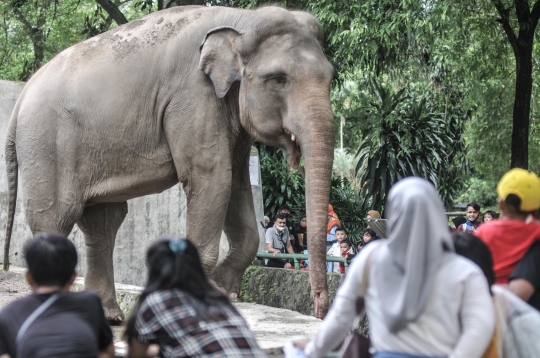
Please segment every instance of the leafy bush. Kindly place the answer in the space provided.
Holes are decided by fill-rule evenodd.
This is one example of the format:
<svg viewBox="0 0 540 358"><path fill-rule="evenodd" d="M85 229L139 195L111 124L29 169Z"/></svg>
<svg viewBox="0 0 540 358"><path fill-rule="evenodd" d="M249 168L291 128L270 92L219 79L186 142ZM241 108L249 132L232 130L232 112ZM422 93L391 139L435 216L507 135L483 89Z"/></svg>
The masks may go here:
<svg viewBox="0 0 540 358"><path fill-rule="evenodd" d="M347 179L342 179L338 177L334 177L332 181L330 197L330 202L333 206L337 214L342 225L346 229L349 239L355 248L362 239L363 233L366 227L366 223L363 219L365 215L358 210L360 199L359 201L358 193Z"/></svg>
<svg viewBox="0 0 540 358"><path fill-rule="evenodd" d="M266 146L256 142L259 151L261 170L261 175L264 204L264 212L271 217L277 214L280 207L286 204L290 206L297 216L305 211L305 181L299 171L290 169L287 164L286 153L283 149L278 149Z"/></svg>
<svg viewBox="0 0 540 358"><path fill-rule="evenodd" d="M473 177L471 177L466 184L466 190L459 196L458 201L460 203L464 203L477 202L481 206L482 210L486 209L488 207L493 207L497 205L497 197L496 188L497 182L490 180L485 180Z"/></svg>
<svg viewBox="0 0 540 358"><path fill-rule="evenodd" d="M370 91L366 95L371 96L367 104L356 111L356 123L363 128L364 137L357 154L358 155L357 174L362 185L360 207L364 210L372 208L382 212L390 188L396 181L409 176L418 176L430 181L438 188L443 201L450 206L467 170L467 163L463 154L465 149L461 137L463 126L459 111L453 111L449 107L447 112L438 111L437 97L429 92L418 94L406 92L407 88L396 91L392 86L382 83L378 78L371 78L368 83Z"/></svg>

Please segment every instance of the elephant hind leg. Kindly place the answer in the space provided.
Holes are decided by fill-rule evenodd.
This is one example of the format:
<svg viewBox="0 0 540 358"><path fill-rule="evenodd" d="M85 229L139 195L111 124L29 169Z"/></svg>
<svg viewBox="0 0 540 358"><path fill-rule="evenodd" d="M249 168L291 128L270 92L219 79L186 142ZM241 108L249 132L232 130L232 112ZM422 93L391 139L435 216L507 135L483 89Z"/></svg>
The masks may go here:
<svg viewBox="0 0 540 358"><path fill-rule="evenodd" d="M259 233L258 233L251 190L249 183L242 186L240 182L233 190L225 219L224 230L227 236L230 248L226 257L214 270L212 276L217 285L226 291L231 299L237 298L241 293L241 283L242 277L246 269L251 263L256 255L259 244Z"/></svg>
<svg viewBox="0 0 540 358"><path fill-rule="evenodd" d="M125 317L117 302L114 281L113 254L116 235L128 211L126 202L120 203L109 203L93 205L85 208L82 217L77 223L78 226L84 234L86 249L86 263L85 288L95 291L101 298L107 319L111 321L123 321Z"/></svg>

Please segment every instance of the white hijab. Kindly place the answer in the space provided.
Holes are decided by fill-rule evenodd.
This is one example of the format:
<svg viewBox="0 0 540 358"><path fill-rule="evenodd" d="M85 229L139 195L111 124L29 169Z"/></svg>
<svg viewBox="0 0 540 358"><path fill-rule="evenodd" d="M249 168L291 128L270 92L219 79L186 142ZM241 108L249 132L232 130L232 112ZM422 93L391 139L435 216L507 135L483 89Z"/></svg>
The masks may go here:
<svg viewBox="0 0 540 358"><path fill-rule="evenodd" d="M391 188L387 202L389 227L389 239L377 249L373 270L375 278L374 283L377 289L379 298L382 304L384 322L391 332L397 332L405 327L408 323L416 320L422 313L426 307L438 271L443 261L446 251L455 251L451 238L443 205L436 190L430 183L423 179L414 177L410 177L400 181Z"/></svg>

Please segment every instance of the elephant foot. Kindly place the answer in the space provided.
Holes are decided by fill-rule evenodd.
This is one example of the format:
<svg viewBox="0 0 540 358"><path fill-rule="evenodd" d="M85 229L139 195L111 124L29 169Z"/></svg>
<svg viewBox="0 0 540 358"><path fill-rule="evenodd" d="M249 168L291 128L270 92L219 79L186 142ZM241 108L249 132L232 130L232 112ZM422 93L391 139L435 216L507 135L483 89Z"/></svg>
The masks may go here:
<svg viewBox="0 0 540 358"><path fill-rule="evenodd" d="M241 294L241 284L243 275L245 270L240 270L231 268L224 265L218 265L214 271L213 270L212 278L215 283L220 289L226 293L230 300L236 300Z"/></svg>
<svg viewBox="0 0 540 358"><path fill-rule="evenodd" d="M121 310L116 302L115 302L111 304L104 304L104 310L105 316L111 326L116 326L121 325L125 321L125 317L123 312Z"/></svg>

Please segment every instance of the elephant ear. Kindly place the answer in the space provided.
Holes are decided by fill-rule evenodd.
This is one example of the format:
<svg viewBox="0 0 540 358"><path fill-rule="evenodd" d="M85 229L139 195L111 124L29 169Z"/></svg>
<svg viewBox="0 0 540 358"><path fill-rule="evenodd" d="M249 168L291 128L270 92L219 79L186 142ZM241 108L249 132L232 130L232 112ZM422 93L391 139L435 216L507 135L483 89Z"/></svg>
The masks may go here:
<svg viewBox="0 0 540 358"><path fill-rule="evenodd" d="M225 96L233 83L241 79L242 67L242 62L237 47L237 40L242 34L237 30L231 27L218 27L209 31L206 35L200 48L200 56L199 69L203 71L209 76L213 83L217 97L222 98Z"/></svg>

